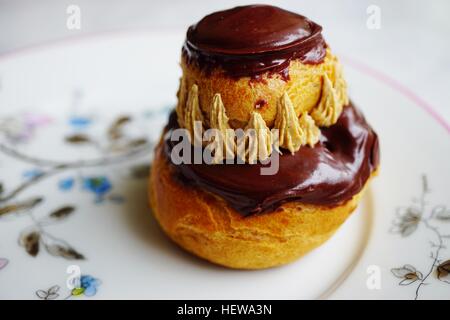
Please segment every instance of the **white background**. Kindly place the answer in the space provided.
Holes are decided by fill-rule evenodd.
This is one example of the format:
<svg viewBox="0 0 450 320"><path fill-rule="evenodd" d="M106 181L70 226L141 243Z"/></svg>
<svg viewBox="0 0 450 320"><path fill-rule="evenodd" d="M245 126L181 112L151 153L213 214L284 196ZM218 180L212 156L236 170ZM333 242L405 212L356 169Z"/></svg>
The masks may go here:
<svg viewBox="0 0 450 320"><path fill-rule="evenodd" d="M269 1L259 0L258 3L271 3L304 14L323 26L326 40L336 53L360 60L389 75L411 89L431 105L450 123L450 18L450 1L439 0L333 0L307 1L301 0ZM184 32L187 27L211 11L254 2L250 1L214 1L198 0L194 1L180 0L151 1L135 0L121 1L115 0L0 0L0 54L9 52L22 48L70 37L101 32L112 32L120 30L148 29L148 30ZM81 30L67 30L66 25L66 9L69 4L77 4L81 9ZM381 8L381 30L371 30L366 27L368 6L373 4Z"/></svg>

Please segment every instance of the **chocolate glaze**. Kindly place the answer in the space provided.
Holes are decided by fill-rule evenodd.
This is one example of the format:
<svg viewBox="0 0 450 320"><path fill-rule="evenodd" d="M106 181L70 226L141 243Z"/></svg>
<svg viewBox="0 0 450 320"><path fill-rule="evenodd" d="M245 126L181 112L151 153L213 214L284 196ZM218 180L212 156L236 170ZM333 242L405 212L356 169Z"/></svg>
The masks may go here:
<svg viewBox="0 0 450 320"><path fill-rule="evenodd" d="M182 51L183 55L188 63L195 63L199 68L208 72L218 68L224 70L226 74L234 78L247 76L256 78L264 72L279 73L286 80L289 76L288 69L291 59L299 59L304 63L317 64L322 62L326 54L326 44L321 34L322 27L301 15L268 5L251 5L236 7L231 9L210 14L188 29L186 39Z"/></svg>
<svg viewBox="0 0 450 320"><path fill-rule="evenodd" d="M313 148L305 146L292 155L286 150L280 157L278 174L270 176L259 175L262 164L221 164L217 165L199 164L183 164L174 166L183 182L196 186L218 195L227 201L229 205L245 216L274 210L281 204L289 201L328 206L336 206L350 199L361 190L373 171L379 166L379 149L377 135L368 124L363 115L350 103L343 111L336 124L327 128L321 128L321 139ZM165 147L165 153L169 160L173 145L166 134ZM170 130L177 127L176 115L172 114L166 129Z"/></svg>

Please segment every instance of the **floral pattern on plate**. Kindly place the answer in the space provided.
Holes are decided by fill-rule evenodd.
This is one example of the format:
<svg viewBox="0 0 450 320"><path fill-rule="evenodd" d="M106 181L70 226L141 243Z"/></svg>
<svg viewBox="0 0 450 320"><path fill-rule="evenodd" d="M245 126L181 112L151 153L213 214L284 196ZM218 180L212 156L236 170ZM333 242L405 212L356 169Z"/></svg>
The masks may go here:
<svg viewBox="0 0 450 320"><path fill-rule="evenodd" d="M33 212L44 203L47 197L56 196L50 192L46 193L39 189L41 183L55 176L59 177L56 187L59 192L69 194L77 189L92 198L91 203L97 205L107 202L120 206L126 200L124 196L114 190L113 174L84 174L83 168L99 168L113 164L120 164L128 168L129 174L124 179L139 179L147 177L150 169L149 163L133 163L144 153L150 154L154 144L145 134L135 137L127 135L126 127L133 126L133 115L118 115L101 134L107 138L90 134L87 130L95 126L97 122L90 116L71 116L67 122L70 133L62 137L56 135L54 139L61 139L68 148L77 148L88 145L97 150L100 155L96 158L62 161L44 158L23 152L20 147L34 141L37 131L44 126L51 126L59 123L48 115L28 114L0 118L0 154L28 166L14 184L0 181L0 219L6 218L21 219L28 217L31 223L18 234L18 243L31 258L36 258L44 252L51 256L71 260L86 260L86 256L76 248L76 239L68 240L56 235L48 229L53 229L62 223L70 223L70 218L80 209L85 210L85 204L68 203L51 209L44 215ZM63 296L60 285L37 290L36 295L39 299L48 300L86 296L90 297L95 295L100 285L100 280L89 275L82 275L79 280L79 285ZM156 111L152 109L152 116L167 114L171 107L164 107ZM0 258L0 270L8 265L9 259ZM140 117L149 118L143 112Z"/></svg>
<svg viewBox="0 0 450 320"><path fill-rule="evenodd" d="M66 300L75 297L81 297L83 296L88 297L92 297L96 295L98 288L101 284L100 280L93 277L89 275L81 275L79 279L79 283L77 286L70 290L68 294L62 298ZM61 297L61 288L59 285L55 285L45 290L41 289L36 291L36 295L39 299L44 300L53 300L57 299Z"/></svg>
<svg viewBox="0 0 450 320"><path fill-rule="evenodd" d="M415 198L411 205L397 208L396 217L392 223L391 233L396 233L405 238L411 236L419 227L424 228L435 238L430 241L430 264L429 269L422 272L418 270L413 266L408 264L391 269L392 274L400 280L399 285L406 286L417 284L415 292L415 299L419 299L421 287L430 283L430 276L434 275L437 280L450 284L450 259L441 256L441 250L446 248L446 241L450 238L450 234L443 234L438 225L450 222L450 209L443 205L430 206L427 200L427 196L430 192L427 176L422 175L422 191L419 198Z"/></svg>

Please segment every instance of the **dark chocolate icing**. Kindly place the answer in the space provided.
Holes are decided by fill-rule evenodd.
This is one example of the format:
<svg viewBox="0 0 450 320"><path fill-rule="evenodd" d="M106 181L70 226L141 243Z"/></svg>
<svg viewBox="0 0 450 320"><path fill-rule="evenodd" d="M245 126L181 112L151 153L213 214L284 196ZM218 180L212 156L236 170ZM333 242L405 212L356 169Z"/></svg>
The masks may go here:
<svg viewBox="0 0 450 320"><path fill-rule="evenodd" d="M256 77L266 72L282 74L284 78L288 77L288 69L291 59L300 59L303 63L316 64L322 62L326 54L326 45L321 33L322 27L301 15L268 5L251 5L237 7L228 10L216 12L206 16L196 24L189 27L183 49L183 55L188 63L194 63L203 70L210 71L219 68L224 70L226 74L232 77L241 77L245 76Z"/></svg>
<svg viewBox="0 0 450 320"><path fill-rule="evenodd" d="M351 104L345 107L337 123L327 128L321 128L321 140L312 148L306 145L292 155L287 150L279 157L279 172L274 175L260 175L261 164L221 164L217 165L199 164L187 164L175 165L179 176L184 183L192 184L218 195L227 201L229 205L245 216L273 210L281 204L290 201L298 201L302 203L330 206L338 205L350 199L361 190L373 171L379 166L379 149L377 135L368 124L363 115ZM172 114L166 130L170 130L177 127L176 115ZM166 134L165 147L165 153L168 158L173 145Z"/></svg>

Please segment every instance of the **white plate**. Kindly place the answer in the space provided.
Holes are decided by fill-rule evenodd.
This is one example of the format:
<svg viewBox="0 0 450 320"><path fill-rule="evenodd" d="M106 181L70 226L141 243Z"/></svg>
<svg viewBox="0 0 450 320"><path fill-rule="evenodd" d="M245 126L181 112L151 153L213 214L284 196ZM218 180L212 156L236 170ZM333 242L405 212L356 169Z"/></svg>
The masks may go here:
<svg viewBox="0 0 450 320"><path fill-rule="evenodd" d="M174 104L180 71L178 64L183 34L127 33L70 40L0 57L0 180L3 186L2 198L13 196L0 204L0 298L60 299L97 298L203 299L222 298L240 299L387 298L407 299L420 298L450 299L450 279L445 262L450 258L450 203L448 199L450 151L449 128L425 103L392 79L349 58L343 60L352 98L379 134L381 145L381 170L359 208L329 242L300 260L287 266L263 271L239 271L222 268L195 258L176 247L162 234L147 208L145 165L151 161L151 145L159 135L169 110ZM122 118L119 133L123 136L119 143L108 139L107 130L120 115L129 115L132 119ZM84 278L74 291L67 286L76 275L79 268Z"/></svg>

